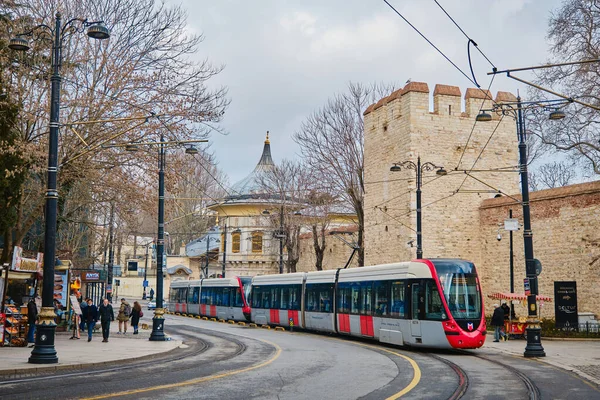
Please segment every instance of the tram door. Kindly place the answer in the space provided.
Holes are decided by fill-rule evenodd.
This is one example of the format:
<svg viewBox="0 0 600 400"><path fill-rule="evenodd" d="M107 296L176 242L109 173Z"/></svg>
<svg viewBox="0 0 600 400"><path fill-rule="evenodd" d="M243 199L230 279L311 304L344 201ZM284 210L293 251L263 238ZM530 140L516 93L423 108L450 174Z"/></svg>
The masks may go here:
<svg viewBox="0 0 600 400"><path fill-rule="evenodd" d="M421 337L421 312L423 309L423 286L419 283L412 283L411 304L411 333L413 337Z"/></svg>

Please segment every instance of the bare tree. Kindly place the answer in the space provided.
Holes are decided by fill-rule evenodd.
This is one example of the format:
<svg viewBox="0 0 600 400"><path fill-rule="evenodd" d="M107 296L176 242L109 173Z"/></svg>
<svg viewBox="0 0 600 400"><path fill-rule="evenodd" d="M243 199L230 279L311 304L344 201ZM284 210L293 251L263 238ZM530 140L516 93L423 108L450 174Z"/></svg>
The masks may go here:
<svg viewBox="0 0 600 400"><path fill-rule="evenodd" d="M270 201L269 212L270 223L275 233L274 239L282 240L287 253L286 266L287 272L297 272L296 268L300 255L300 237L303 219L299 212L305 205L306 189L309 184L309 175L305 167L299 162L287 160L283 160L280 164L264 172L258 179L266 200Z"/></svg>
<svg viewBox="0 0 600 400"><path fill-rule="evenodd" d="M319 180L323 187L327 187L340 194L343 201L355 210L358 220L358 244L360 248L358 255L358 266L364 266L364 247L363 243L364 227L364 130L363 113L367 106L385 96L389 95L394 89L392 85L373 84L368 86L357 83L349 83L347 92L335 95L322 107L311 115L303 122L301 127L294 135L294 140L299 144L305 163L318 172Z"/></svg>
<svg viewBox="0 0 600 400"><path fill-rule="evenodd" d="M550 44L550 63L596 59L600 58L600 7L597 0L573 0L563 2L558 10L553 13L549 21L548 37ZM574 103L564 109L568 117L559 124L555 121L544 123L540 129L536 131L542 142L569 155L573 161L596 174L600 174L600 115L597 110ZM541 70L536 83L595 106L600 106L600 63L586 63ZM540 98L543 93L532 91L533 98Z"/></svg>
<svg viewBox="0 0 600 400"><path fill-rule="evenodd" d="M576 175L572 167L568 164L564 162L553 162L542 165L534 172L530 176L531 182L529 187L533 190L548 189L561 187L569 185L572 182Z"/></svg>
<svg viewBox="0 0 600 400"><path fill-rule="evenodd" d="M126 154L122 148L104 149L100 145L111 140L124 141L156 140L163 135L171 141L206 137L220 120L229 102L224 88L209 89L205 83L223 69L206 61L195 61L194 57L204 37L186 32L186 15L180 6L167 6L151 0L108 0L100 2L88 0L23 0L18 7L10 2L0 2L0 12L14 15L14 22L2 26L3 39L42 23L51 25L54 14L59 11L63 14L63 21L78 17L104 21L111 31L111 39L100 43L91 42L82 34L66 35L62 43L62 62L61 123L59 158L59 224L68 222L70 218L62 218L69 196L76 198L82 181L88 181L94 193L89 209L92 216L96 205L114 199L121 200L124 218L133 205L142 211L156 205L155 192L147 189L156 181L156 148L144 153ZM3 76L5 81L10 83L10 95L22 107L19 123L20 140L31 160L28 179L22 188L28 188L27 194L19 200L16 223L8 234L20 243L43 211L49 104L49 62L50 46L43 39L32 42L32 51L19 55L4 51L0 52ZM137 120L124 120L68 127L70 123L131 117L142 118ZM91 216L89 224L95 223Z"/></svg>

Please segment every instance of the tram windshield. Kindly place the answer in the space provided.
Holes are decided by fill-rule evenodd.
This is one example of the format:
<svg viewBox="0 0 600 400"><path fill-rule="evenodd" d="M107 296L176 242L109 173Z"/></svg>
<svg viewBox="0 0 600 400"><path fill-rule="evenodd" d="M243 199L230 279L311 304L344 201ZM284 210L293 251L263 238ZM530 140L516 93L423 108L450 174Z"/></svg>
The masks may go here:
<svg viewBox="0 0 600 400"><path fill-rule="evenodd" d="M249 299L250 297L252 277L240 277L241 282L243 287L245 298L248 303L250 303Z"/></svg>
<svg viewBox="0 0 600 400"><path fill-rule="evenodd" d="M455 319L475 319L481 316L482 309L481 296L479 290L476 271L474 265L470 262L459 260L432 260L438 275L449 311Z"/></svg>

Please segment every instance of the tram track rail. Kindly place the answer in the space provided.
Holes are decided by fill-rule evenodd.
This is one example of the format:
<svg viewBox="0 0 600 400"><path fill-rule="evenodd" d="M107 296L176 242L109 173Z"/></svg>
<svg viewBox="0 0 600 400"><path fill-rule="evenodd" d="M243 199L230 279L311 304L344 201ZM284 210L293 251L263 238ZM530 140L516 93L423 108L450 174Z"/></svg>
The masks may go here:
<svg viewBox="0 0 600 400"><path fill-rule="evenodd" d="M22 384L45 381L45 380L56 381L62 379L71 378L108 373L113 373L144 368L158 368L167 363L184 362L183 364L175 366L170 363L169 372L180 372L192 369L197 368L197 364L193 363L193 358L198 356L206 352L214 347L214 343L200 338L192 334L197 333L215 337L234 343L237 349L233 352L212 361L227 361L239 356L245 352L247 347L242 341L213 331L184 328L173 326L172 329L179 336L184 338L183 343L186 344L194 343L189 349L181 349L178 355L170 352L165 355L157 355L150 360L146 359L144 360L132 361L124 365L115 366L106 368L99 368L92 365L88 366L82 366L82 370L75 372L45 374L42 376L38 376L0 381L0 387L5 386ZM110 380L113 381L118 381L130 379L127 375L117 375ZM191 332L191 334L185 333L187 331ZM184 363L188 360L192 362Z"/></svg>
<svg viewBox="0 0 600 400"><path fill-rule="evenodd" d="M500 366L508 370L518 377L522 381L528 392L528 400L541 400L541 394L539 389L532 379L522 372L516 368L499 361L491 359L487 357L481 355L473 354L469 354L472 356L486 361Z"/></svg>
<svg viewBox="0 0 600 400"><path fill-rule="evenodd" d="M454 392L447 400L457 400L462 398L466 393L469 387L469 378L467 373L457 364L449 360L434 354L427 354L431 357L449 366L456 374L459 382Z"/></svg>

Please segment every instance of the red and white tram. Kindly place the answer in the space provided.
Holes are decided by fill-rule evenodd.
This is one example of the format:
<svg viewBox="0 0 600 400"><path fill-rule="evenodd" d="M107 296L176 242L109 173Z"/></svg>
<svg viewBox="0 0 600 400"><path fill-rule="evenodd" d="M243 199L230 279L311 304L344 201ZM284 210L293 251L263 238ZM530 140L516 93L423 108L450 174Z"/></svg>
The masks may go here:
<svg viewBox="0 0 600 400"><path fill-rule="evenodd" d="M176 281L171 284L170 293L170 298L171 310L178 312L209 317L213 317L218 319L249 320L250 316L250 309L247 298L251 282L251 277L234 277L222 279L224 278L205 279L189 281Z"/></svg>
<svg viewBox="0 0 600 400"><path fill-rule="evenodd" d="M435 348L480 348L485 341L486 329L480 285L475 267L471 262L457 259L425 259L366 267L291 274L255 276L251 278L206 279L195 281L172 282L170 299L175 311L217 318L238 320L249 319L258 324L266 324L369 338L390 344Z"/></svg>
<svg viewBox="0 0 600 400"><path fill-rule="evenodd" d="M481 292L475 266L468 261L453 259L431 259L356 268L292 274L259 276L252 278L252 320L258 324L290 326L292 322L296 326L304 329L370 338L388 343L418 347L451 348L479 348L485 341L486 329Z"/></svg>

